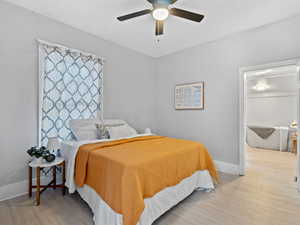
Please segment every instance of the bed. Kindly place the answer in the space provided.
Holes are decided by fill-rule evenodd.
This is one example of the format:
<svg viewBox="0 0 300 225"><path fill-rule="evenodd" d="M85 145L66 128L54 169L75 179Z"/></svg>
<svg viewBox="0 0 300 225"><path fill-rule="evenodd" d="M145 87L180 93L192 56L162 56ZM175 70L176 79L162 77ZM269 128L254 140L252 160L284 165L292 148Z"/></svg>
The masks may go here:
<svg viewBox="0 0 300 225"><path fill-rule="evenodd" d="M287 151L288 149L288 135L289 131L288 127L274 127L256 126L252 126L248 125L247 130L247 143L250 147L257 148L274 150L283 151ZM254 127L265 129L274 129L274 131L269 137L265 138L265 139L261 137L251 129L249 128Z"/></svg>
<svg viewBox="0 0 300 225"><path fill-rule="evenodd" d="M162 144L162 142L168 142L173 143L175 140L164 137L156 136L150 133L146 134L136 134L125 138L96 140L74 141L66 141L62 142L62 152L67 162L66 185L69 189L70 194L77 191L84 201L86 201L93 213L95 225L151 225L157 218L191 194L194 190L210 190L214 189L214 178L218 178L213 174L212 176L212 168L197 170L179 181L162 189L147 197L143 198L144 207L141 214L135 216L139 220L125 219L126 214L119 211L115 205L107 199L102 199L108 197L104 194L101 195L97 186L89 185L89 183L84 181L82 185L77 184L81 182L75 181L78 177L78 166L82 162L77 158L84 158L81 154L86 154L86 149L96 149L95 146L97 147L97 157L104 152L116 152L117 150L121 150L126 146L130 148L127 148L130 152L134 145L139 146L139 142L148 143L151 143L144 146L150 146L154 149L156 149L158 144ZM111 146L112 143L120 149L107 149L107 145ZM99 146L105 148L104 150L99 151ZM168 156L166 155L164 160L174 156ZM93 177L91 174L85 174L89 177ZM93 166L92 162L89 162L89 166ZM118 195L115 193L110 193L110 195ZM146 152L151 149L147 147ZM147 164L150 160L146 160ZM97 173L93 174L97 177ZM84 179L88 181L88 177ZM91 155L86 158L92 157Z"/></svg>

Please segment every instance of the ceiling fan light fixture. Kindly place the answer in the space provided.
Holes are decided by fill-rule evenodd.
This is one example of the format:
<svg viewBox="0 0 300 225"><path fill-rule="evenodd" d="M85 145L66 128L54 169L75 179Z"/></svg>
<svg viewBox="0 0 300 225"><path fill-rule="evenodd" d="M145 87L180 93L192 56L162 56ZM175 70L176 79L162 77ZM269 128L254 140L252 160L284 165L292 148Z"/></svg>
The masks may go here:
<svg viewBox="0 0 300 225"><path fill-rule="evenodd" d="M159 21L163 21L168 18L169 14L169 10L166 8L155 8L152 13L152 15L154 19Z"/></svg>
<svg viewBox="0 0 300 225"><path fill-rule="evenodd" d="M257 83L253 88L254 90L259 91L264 91L268 89L270 89L270 85L268 85L267 81L263 79L263 80L258 81Z"/></svg>

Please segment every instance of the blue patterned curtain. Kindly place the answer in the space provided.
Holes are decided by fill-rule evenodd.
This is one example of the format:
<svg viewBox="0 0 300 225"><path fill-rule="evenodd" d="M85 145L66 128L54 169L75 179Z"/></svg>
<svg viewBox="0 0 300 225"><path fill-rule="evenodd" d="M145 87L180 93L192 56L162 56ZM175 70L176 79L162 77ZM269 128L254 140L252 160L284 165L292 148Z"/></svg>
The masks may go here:
<svg viewBox="0 0 300 225"><path fill-rule="evenodd" d="M99 57L63 47L41 42L39 47L40 69L40 132L39 139L41 145L46 145L49 137L57 137L63 140L69 140L72 136L69 126L70 119L82 119L95 118L102 110L103 69L103 60Z"/></svg>

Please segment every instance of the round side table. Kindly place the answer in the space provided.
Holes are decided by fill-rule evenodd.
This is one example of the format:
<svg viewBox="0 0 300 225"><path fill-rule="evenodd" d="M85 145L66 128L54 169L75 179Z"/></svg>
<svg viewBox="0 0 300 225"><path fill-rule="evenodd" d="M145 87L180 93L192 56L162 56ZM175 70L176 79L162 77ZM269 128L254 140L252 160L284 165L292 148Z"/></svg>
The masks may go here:
<svg viewBox="0 0 300 225"><path fill-rule="evenodd" d="M64 158L59 157L54 160L52 163L44 162L33 161L28 164L29 172L29 197L32 197L32 191L35 187L36 191L36 205L40 205L40 197L43 192L48 188L52 188L54 189L58 188L62 188L62 192L64 196L65 194L66 189L65 184L65 177L66 171L65 166L65 162ZM41 171L45 168L51 168L52 170L52 180L49 184L45 185L41 185ZM57 184L56 181L56 168L58 167L61 166L62 168L62 184ZM36 170L36 185L32 185L32 169L35 168Z"/></svg>

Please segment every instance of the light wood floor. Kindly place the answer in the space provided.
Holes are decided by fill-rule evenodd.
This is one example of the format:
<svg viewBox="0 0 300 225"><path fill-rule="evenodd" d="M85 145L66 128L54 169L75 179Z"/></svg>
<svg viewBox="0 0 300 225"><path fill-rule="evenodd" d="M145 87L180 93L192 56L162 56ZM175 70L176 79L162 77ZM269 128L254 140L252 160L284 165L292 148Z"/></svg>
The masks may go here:
<svg viewBox="0 0 300 225"><path fill-rule="evenodd" d="M249 149L248 154L248 161L249 163L246 176L242 177L224 174L221 174L221 183L214 192L210 193L200 192L195 192L185 200L176 206L156 221L154 225L300 225L300 194L296 190L296 185L293 180L294 178L295 158L292 154L262 150ZM42 197L42 202L40 207L33 206L33 201L24 196L11 200L0 203L0 225L93 225L92 214L88 207L78 195L69 195L62 197L60 191L46 191Z"/></svg>

